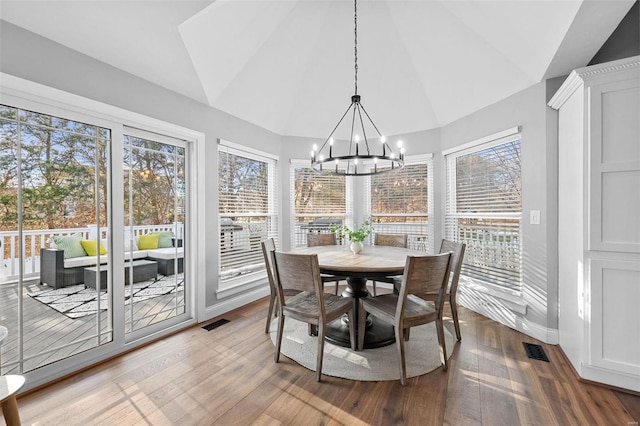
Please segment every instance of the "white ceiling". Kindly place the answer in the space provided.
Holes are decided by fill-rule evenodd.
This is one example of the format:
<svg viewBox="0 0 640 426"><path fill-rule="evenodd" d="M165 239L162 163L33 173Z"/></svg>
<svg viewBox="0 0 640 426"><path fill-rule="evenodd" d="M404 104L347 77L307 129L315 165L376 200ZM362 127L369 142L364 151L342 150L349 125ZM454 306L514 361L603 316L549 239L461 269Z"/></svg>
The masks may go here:
<svg viewBox="0 0 640 426"><path fill-rule="evenodd" d="M106 1L0 1L0 18L142 78L283 135L326 138L350 102L354 90L353 1L345 0ZM635 0L504 0L500 1L470 0L360 0L358 4L358 90L363 104L382 132L389 135L440 127L550 77L566 75L571 69L585 65L603 44Z"/></svg>

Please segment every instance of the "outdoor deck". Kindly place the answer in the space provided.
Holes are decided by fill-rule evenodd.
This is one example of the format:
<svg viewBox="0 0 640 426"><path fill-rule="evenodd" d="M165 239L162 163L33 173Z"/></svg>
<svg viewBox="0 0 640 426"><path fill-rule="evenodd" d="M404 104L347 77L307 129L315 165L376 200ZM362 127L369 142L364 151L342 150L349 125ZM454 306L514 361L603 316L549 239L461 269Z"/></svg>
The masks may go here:
<svg viewBox="0 0 640 426"><path fill-rule="evenodd" d="M22 314L24 319L23 326L24 343L23 350L24 360L23 373L97 346L97 324L96 313L84 317L73 319L30 297L27 293L49 288L38 284L38 280L33 280L24 284ZM0 374L16 374L20 372L17 363L19 352L19 338L18 283L13 283L0 284L0 324L7 328L9 333L7 339L0 347ZM133 328L139 329L175 315L174 308L177 296L179 305L183 305L184 291L160 296L134 303ZM108 319L108 311L101 311L100 316L103 343L112 340Z"/></svg>

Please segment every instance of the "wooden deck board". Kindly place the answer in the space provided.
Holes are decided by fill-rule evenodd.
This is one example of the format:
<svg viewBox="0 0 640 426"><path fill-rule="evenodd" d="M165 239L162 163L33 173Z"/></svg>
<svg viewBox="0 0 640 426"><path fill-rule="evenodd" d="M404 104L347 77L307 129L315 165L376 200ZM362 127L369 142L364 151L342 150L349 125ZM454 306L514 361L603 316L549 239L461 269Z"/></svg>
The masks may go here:
<svg viewBox="0 0 640 426"><path fill-rule="evenodd" d="M95 347L97 346L97 337L87 341L77 341L97 333L96 315L73 319L34 299L27 295L28 292L43 288L34 281L23 284L23 356L33 358L25 361L23 373ZM8 329L9 333L5 342L0 346L2 365L1 374L19 374L19 366L6 367L9 363L17 363L19 350L18 303L18 283L0 285L0 323ZM172 312L158 313L174 303L175 296L182 304L184 300L183 292L160 296L135 303L133 323L137 329L165 319L174 314ZM102 333L110 329L107 311L101 311L100 316ZM67 345L51 353L42 353L52 348ZM149 319L140 317L152 313ZM109 340L103 335L103 343Z"/></svg>

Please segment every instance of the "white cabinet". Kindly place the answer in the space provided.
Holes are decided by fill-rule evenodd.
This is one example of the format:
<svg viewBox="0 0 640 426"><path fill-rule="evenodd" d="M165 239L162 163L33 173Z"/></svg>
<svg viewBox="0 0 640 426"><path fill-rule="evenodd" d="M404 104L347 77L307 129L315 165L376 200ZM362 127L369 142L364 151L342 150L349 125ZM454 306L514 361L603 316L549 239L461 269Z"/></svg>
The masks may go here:
<svg viewBox="0 0 640 426"><path fill-rule="evenodd" d="M548 104L559 111L559 218L558 248L559 254L559 343L575 369L582 378L640 392L640 56L574 70Z"/></svg>

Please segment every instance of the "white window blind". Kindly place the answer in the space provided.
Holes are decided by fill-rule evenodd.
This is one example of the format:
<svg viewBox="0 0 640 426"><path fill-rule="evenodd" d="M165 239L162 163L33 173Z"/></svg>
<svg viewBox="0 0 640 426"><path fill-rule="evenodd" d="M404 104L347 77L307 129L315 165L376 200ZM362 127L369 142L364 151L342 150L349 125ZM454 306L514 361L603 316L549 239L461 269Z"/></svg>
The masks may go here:
<svg viewBox="0 0 640 426"><path fill-rule="evenodd" d="M408 248L424 251L432 251L432 225L429 220L432 204L432 195L433 179L431 171L433 162L431 156L427 157L408 157L405 161L405 167L399 170L370 176L369 181L369 188L366 192L368 198L367 203L374 225L374 233L393 234L408 234Z"/></svg>
<svg viewBox="0 0 640 426"><path fill-rule="evenodd" d="M347 206L350 192L350 188L346 177L328 174L323 174L315 172L309 167L308 162L292 162L290 169L290 191L291 209L294 213L292 227L293 231L291 243L292 247L306 247L306 233L321 233L328 232L332 222L345 223L349 212Z"/></svg>
<svg viewBox="0 0 640 426"><path fill-rule="evenodd" d="M445 220L445 238L467 244L462 272L467 278L508 288L514 290L521 290L521 178L520 135L516 134L505 138L446 155L447 179L447 200Z"/></svg>
<svg viewBox="0 0 640 426"><path fill-rule="evenodd" d="M266 154L262 155L254 151L246 151L221 143L218 147L218 165L219 185L218 189L220 236L220 282L232 280L238 277L265 269L260 242L269 237L277 240L278 230L276 180L276 159Z"/></svg>

